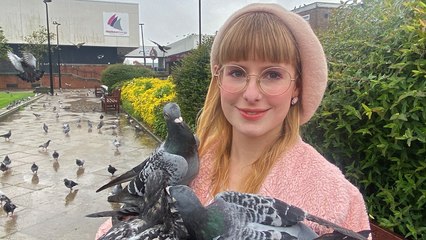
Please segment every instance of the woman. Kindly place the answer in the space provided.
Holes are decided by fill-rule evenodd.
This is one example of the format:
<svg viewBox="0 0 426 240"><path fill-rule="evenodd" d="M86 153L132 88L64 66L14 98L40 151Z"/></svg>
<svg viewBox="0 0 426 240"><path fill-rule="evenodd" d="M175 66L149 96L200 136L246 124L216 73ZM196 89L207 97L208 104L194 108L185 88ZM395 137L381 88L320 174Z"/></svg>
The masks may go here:
<svg viewBox="0 0 426 240"><path fill-rule="evenodd" d="M303 209L308 212L355 231L370 230L369 222L362 195L344 176L339 169L330 163L313 148L302 140L299 134L299 127L310 119L319 105L325 90L327 81L327 69L325 56L321 45L307 22L301 17L275 4L251 4L234 13L225 23L216 35L211 52L211 66L212 78L197 128L197 134L200 140L200 173L191 185L203 203L207 205L218 192L229 190L253 193L274 197ZM310 222L305 222L320 235L331 230ZM112 225L108 220L98 231L97 237L106 232Z"/></svg>
<svg viewBox="0 0 426 240"><path fill-rule="evenodd" d="M312 214L322 217L344 227L357 231L370 229L368 218L362 195L344 176L339 169L330 163L313 148L302 140L299 134L299 127L310 119L320 104L327 83L327 70L326 61L322 47L309 25L303 18L275 4L251 4L239 10L229 18L218 32L214 40L211 53L211 66L212 78L203 109L198 122L197 133L201 144L199 148L201 162L199 175L191 184L202 202L206 204L219 192L229 190L261 194L277 198L301 208ZM319 235L331 230L315 224L308 223Z"/></svg>

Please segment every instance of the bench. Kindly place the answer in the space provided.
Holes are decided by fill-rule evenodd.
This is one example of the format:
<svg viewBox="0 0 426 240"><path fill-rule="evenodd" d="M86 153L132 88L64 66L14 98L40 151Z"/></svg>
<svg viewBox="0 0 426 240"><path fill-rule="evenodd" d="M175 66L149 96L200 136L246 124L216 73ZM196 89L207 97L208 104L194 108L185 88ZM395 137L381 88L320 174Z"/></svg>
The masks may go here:
<svg viewBox="0 0 426 240"><path fill-rule="evenodd" d="M118 113L120 112L121 96L121 89L114 89L111 94L105 94L102 98L102 109L106 114L109 110L113 110L117 112Z"/></svg>
<svg viewBox="0 0 426 240"><path fill-rule="evenodd" d="M108 92L108 86L104 85L100 85L99 87L95 87L95 88L94 92L96 97L101 97L107 94Z"/></svg>
<svg viewBox="0 0 426 240"><path fill-rule="evenodd" d="M35 87L33 91L35 93L48 93L50 92L50 88L46 87L42 87L38 86L40 87Z"/></svg>
<svg viewBox="0 0 426 240"><path fill-rule="evenodd" d="M406 239L391 231L381 227L376 223L370 220L370 224L372 237L372 240L403 240Z"/></svg>

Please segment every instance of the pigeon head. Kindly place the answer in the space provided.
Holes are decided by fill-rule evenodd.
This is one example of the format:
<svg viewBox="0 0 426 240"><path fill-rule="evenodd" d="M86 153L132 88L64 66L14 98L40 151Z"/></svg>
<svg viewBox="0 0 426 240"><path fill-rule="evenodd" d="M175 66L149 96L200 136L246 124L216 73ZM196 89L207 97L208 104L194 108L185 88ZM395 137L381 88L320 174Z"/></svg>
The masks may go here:
<svg viewBox="0 0 426 240"><path fill-rule="evenodd" d="M179 123L183 122L183 120L181 114L180 108L176 103L170 102L172 103L168 103L164 106L163 111L164 118L166 121L166 123Z"/></svg>

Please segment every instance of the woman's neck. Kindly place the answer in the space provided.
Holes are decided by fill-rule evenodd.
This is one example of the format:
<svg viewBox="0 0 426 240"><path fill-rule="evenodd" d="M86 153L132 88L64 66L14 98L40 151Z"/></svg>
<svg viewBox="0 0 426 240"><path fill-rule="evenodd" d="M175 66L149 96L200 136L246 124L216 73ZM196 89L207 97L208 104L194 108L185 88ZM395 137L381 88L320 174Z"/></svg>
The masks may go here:
<svg viewBox="0 0 426 240"><path fill-rule="evenodd" d="M255 137L250 137L234 132L233 133L230 158L231 163L236 164L242 166L249 166L255 162L259 158L266 148L270 147L273 143L278 138L278 134L271 134L259 137L253 138Z"/></svg>

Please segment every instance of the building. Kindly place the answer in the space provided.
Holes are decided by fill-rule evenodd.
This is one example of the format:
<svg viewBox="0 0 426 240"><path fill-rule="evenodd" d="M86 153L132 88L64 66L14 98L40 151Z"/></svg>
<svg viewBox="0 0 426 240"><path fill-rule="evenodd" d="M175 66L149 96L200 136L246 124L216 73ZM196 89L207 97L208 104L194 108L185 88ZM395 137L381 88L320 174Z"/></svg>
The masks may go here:
<svg viewBox="0 0 426 240"><path fill-rule="evenodd" d="M67 64L67 63L90 64L104 64L122 62L124 55L139 45L140 34L139 33L139 19L138 4L134 3L119 3L103 2L87 0L53 0L47 3L47 7L48 11L46 11L46 5L43 0L1 0L0 5L0 21L2 29L11 47L17 52L20 44L26 44L24 38L42 27L46 27L47 23L46 12L48 12L50 33L56 35L51 41L51 45L56 46L58 42L61 53L61 62ZM47 58L42 60L45 63ZM54 52L52 56L57 56Z"/></svg>
<svg viewBox="0 0 426 240"><path fill-rule="evenodd" d="M313 30L318 33L322 30L326 29L328 27L329 19L330 15L331 15L333 10L339 7L341 4L337 3L333 3L315 2L307 5L299 6L291 11L300 15L307 21L308 21Z"/></svg>

